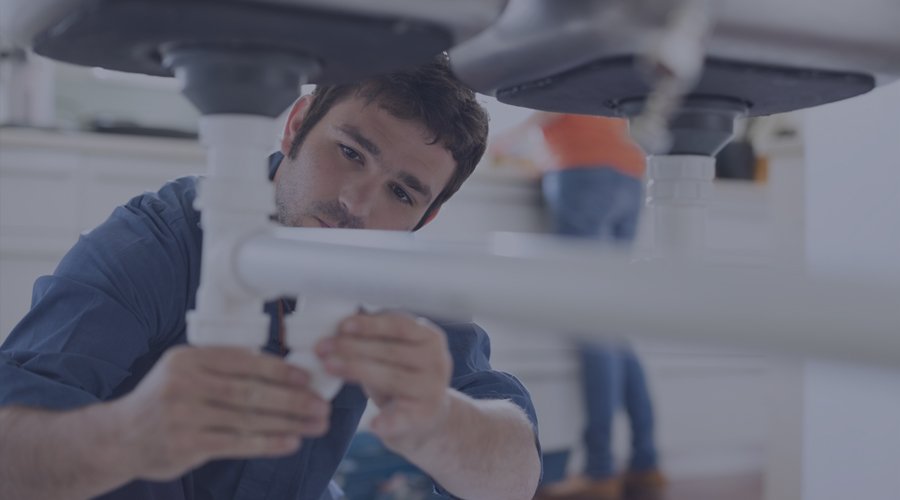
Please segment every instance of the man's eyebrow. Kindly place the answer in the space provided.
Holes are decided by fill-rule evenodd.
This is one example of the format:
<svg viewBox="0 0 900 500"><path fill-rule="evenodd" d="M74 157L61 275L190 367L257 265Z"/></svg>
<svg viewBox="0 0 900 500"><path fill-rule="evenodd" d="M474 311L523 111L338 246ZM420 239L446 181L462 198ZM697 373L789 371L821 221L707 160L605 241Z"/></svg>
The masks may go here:
<svg viewBox="0 0 900 500"><path fill-rule="evenodd" d="M337 127L338 130L351 138L371 154L378 158L381 154L381 149L373 142L364 136L362 132L356 126L348 124L342 124ZM411 189L425 197L427 201L431 201L432 197L431 189L416 176L408 172L400 172L397 177Z"/></svg>
<svg viewBox="0 0 900 500"><path fill-rule="evenodd" d="M376 157L381 156L381 150L376 144L364 136L358 128L352 125L344 124L337 127L337 129L350 137L371 154Z"/></svg>
<svg viewBox="0 0 900 500"><path fill-rule="evenodd" d="M416 191L426 198L426 201L430 201L432 196L431 189L425 184L419 180L419 178L412 174L407 172L400 172L398 176L402 182L412 189Z"/></svg>

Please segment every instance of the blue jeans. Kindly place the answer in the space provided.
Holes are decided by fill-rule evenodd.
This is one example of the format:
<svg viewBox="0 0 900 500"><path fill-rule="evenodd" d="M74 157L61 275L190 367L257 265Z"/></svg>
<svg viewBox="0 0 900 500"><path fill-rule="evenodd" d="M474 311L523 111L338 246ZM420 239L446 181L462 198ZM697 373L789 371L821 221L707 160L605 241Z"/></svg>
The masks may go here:
<svg viewBox="0 0 900 500"><path fill-rule="evenodd" d="M342 488L347 500L430 500L443 498L434 493L432 480L420 470L401 456L387 449L373 433L359 432L354 436L349 449L336 474L335 480Z"/></svg>
<svg viewBox="0 0 900 500"><path fill-rule="evenodd" d="M592 343L580 344L580 355L583 374L583 388L588 419L584 435L587 452L585 475L598 479L615 475L615 465L611 450L612 440L611 433L614 413L622 403L629 418L631 433L631 458L628 466L630 471L645 471L657 468L657 454L654 441L654 420L651 401L643 369L633 350L627 345L600 345Z"/></svg>
<svg viewBox="0 0 900 500"><path fill-rule="evenodd" d="M591 342L578 344L587 421L584 435L587 457L584 473L590 477L600 479L614 476L616 471L612 451L612 426L614 413L623 404L629 418L632 437L629 469L634 471L649 470L657 467L657 454L654 442L654 420L652 406L643 369L633 350L626 344L599 344ZM545 175L542 184L544 199L556 233L565 236L595 239L625 245L632 243L636 235L643 194L641 181L610 168L586 167L552 172ZM544 484L564 479L569 450L563 450L544 454Z"/></svg>
<svg viewBox="0 0 900 500"><path fill-rule="evenodd" d="M545 174L542 180L543 198L551 218L554 231L560 235L595 239L620 244L630 244L635 239L640 211L643 201L642 180L628 176L610 168L589 168L568 169Z"/></svg>

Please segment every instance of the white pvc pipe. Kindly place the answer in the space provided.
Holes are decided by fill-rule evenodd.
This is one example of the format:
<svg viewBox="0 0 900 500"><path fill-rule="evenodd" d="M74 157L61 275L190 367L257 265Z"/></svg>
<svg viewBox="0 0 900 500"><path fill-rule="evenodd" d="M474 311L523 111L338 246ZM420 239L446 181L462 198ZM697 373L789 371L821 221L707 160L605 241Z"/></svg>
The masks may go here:
<svg viewBox="0 0 900 500"><path fill-rule="evenodd" d="M189 342L196 345L223 344L258 347L264 344L268 336L269 318L263 311L263 298L248 293L236 282L231 263L234 250L239 242L250 235L266 231L270 224L268 218L274 211L274 190L268 179L265 159L272 148L275 138L275 122L272 118L244 115L206 115L200 119L200 139L207 148L207 175L199 181L196 205L201 211L201 223L204 233L201 266L201 277L196 300L196 308L187 314Z"/></svg>
<svg viewBox="0 0 900 500"><path fill-rule="evenodd" d="M336 334L338 325L344 318L357 312L359 306L357 302L351 301L303 297L298 302L296 310L285 319L286 339L290 351L286 358L288 362L305 368L310 376L310 386L324 398L330 400L338 393L343 384L343 380L327 373L324 367L319 361L314 350L316 342L322 337Z"/></svg>
<svg viewBox="0 0 900 500"><path fill-rule="evenodd" d="M587 252L584 245L553 243L549 252L529 244L496 249L484 245L450 246L397 234L356 230L317 230L280 228L269 234L255 236L241 245L236 254L236 273L243 284L261 295L314 295L398 307L440 317L470 318L476 316L546 327L548 336L563 330L582 337L602 336L606 332L617 335L651 337L747 347L774 352L851 359L900 366L900 289L870 285L818 281L801 275L763 269L723 267L671 261L631 262L626 255Z"/></svg>
<svg viewBox="0 0 900 500"><path fill-rule="evenodd" d="M715 173L715 158L708 156L686 155L648 156L647 206L652 212L654 249L656 256L664 258L701 258L706 254L708 209Z"/></svg>

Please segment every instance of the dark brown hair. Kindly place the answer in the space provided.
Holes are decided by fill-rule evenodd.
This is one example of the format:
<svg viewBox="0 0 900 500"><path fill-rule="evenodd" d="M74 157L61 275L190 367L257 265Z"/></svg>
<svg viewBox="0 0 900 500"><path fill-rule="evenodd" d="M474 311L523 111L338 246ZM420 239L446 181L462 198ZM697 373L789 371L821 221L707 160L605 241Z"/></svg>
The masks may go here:
<svg viewBox="0 0 900 500"><path fill-rule="evenodd" d="M399 119L419 121L433 135L430 144L440 144L451 153L456 163L456 168L447 185L437 196L415 228L419 229L443 203L451 197L471 174L485 151L488 129L488 115L482 106L476 101L474 92L460 83L451 72L447 55L442 53L429 63L410 69L377 76L354 84L320 85L316 87L306 115L291 145L288 157L295 158L300 146L308 133L327 113L331 107L350 95L364 98L369 103L375 103Z"/></svg>

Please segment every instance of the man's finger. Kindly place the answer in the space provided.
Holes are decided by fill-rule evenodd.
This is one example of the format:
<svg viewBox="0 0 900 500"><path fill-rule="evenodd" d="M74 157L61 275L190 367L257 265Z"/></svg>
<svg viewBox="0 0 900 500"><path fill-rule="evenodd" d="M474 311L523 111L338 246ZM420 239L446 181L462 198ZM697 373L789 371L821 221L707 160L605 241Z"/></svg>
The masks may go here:
<svg viewBox="0 0 900 500"><path fill-rule="evenodd" d="M229 346L205 346L193 348L198 366L208 371L219 374L257 378L284 385L299 386L305 386L310 380L309 375L302 369L286 362L280 358L273 355L257 352L249 349Z"/></svg>
<svg viewBox="0 0 900 500"><path fill-rule="evenodd" d="M375 314L358 314L347 318L340 323L338 330L339 335L348 335L364 337L377 338L399 342L412 343L421 343L426 342L436 335L442 333L433 324L424 319L397 312L388 312Z"/></svg>
<svg viewBox="0 0 900 500"><path fill-rule="evenodd" d="M299 449L301 442L300 437L289 437L281 435L243 434L219 430L208 430L197 433L191 440L190 448L200 455L203 461L214 459L272 457L283 456L295 452Z"/></svg>
<svg viewBox="0 0 900 500"><path fill-rule="evenodd" d="M323 360L334 356L349 364L354 364L363 360L373 361L395 366L411 372L409 376L414 376L416 372L427 370L430 362L426 352L420 345L387 341L378 338L360 337L345 335L323 339L316 346L316 352Z"/></svg>
<svg viewBox="0 0 900 500"><path fill-rule="evenodd" d="M418 373L392 365L368 359L358 359L351 363L346 362L336 356L327 358L322 362L329 372L346 380L362 384L368 389L382 393L389 394L393 397L408 398L416 399L427 393L431 386L427 378Z"/></svg>
<svg viewBox="0 0 900 500"><path fill-rule="evenodd" d="M253 434L262 434L272 436L301 437L319 437L327 431L329 422L326 416L320 416L304 418L295 418L277 414L249 412L223 406L205 405L196 410L195 421L201 429L207 430L212 429L236 433Z"/></svg>
<svg viewBox="0 0 900 500"><path fill-rule="evenodd" d="M200 396L208 401L246 411L264 412L281 414L296 418L306 418L327 416L330 410L329 403L309 389L287 386L251 378L208 373L197 377L195 384Z"/></svg>

